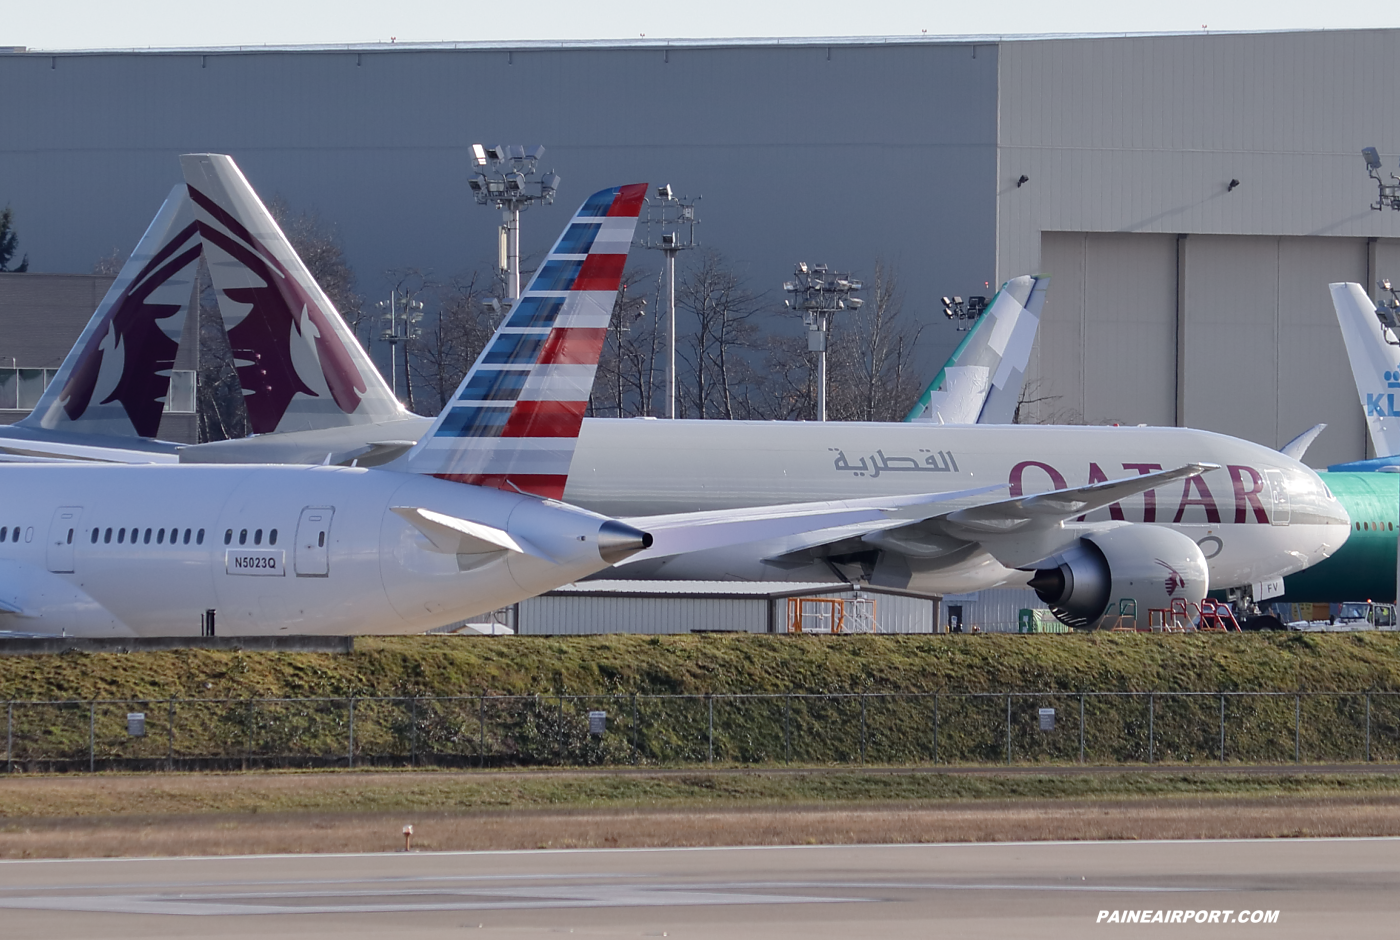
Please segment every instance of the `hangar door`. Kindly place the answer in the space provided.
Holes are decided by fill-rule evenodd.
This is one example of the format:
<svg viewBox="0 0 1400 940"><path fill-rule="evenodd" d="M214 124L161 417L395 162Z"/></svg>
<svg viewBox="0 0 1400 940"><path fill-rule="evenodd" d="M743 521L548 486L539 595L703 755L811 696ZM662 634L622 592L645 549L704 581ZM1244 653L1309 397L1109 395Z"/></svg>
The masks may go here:
<svg viewBox="0 0 1400 940"><path fill-rule="evenodd" d="M1044 232L1040 267L1051 276L1036 358L1029 371L1026 396L1031 417L1041 423L1064 422L1181 425L1222 432L1277 447L1318 422L1329 426L1308 452L1307 461L1315 466L1366 456L1366 429L1327 287L1333 281L1368 282L1370 270L1400 280L1400 241L1350 238Z"/></svg>

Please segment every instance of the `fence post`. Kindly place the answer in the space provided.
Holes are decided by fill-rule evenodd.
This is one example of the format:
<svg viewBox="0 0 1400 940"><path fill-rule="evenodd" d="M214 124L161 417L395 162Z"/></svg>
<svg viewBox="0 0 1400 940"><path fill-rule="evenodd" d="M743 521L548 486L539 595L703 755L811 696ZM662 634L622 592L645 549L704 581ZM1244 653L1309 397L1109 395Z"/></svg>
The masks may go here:
<svg viewBox="0 0 1400 940"><path fill-rule="evenodd" d="M1225 722L1226 700L1224 692L1220 693L1220 712L1219 735L1219 761L1224 764L1225 758Z"/></svg>
<svg viewBox="0 0 1400 940"><path fill-rule="evenodd" d="M484 746L485 730L486 708L486 696L484 691L480 697L479 720L479 768L484 770L484 760L485 750Z"/></svg>
<svg viewBox="0 0 1400 940"><path fill-rule="evenodd" d="M562 693L559 696L557 745L558 752L557 757L557 763L562 766L564 762L565 734L564 731L564 697Z"/></svg>
<svg viewBox="0 0 1400 940"><path fill-rule="evenodd" d="M1007 693L1006 700L1006 761L1008 765L1012 762L1012 697L1010 693Z"/></svg>
<svg viewBox="0 0 1400 940"><path fill-rule="evenodd" d="M355 712L355 697L351 696L348 700L348 750L347 754L349 767L354 768L354 734Z"/></svg>
<svg viewBox="0 0 1400 940"><path fill-rule="evenodd" d="M1085 696L1082 691L1079 700L1079 763L1083 765L1085 758Z"/></svg>
<svg viewBox="0 0 1400 940"><path fill-rule="evenodd" d="M7 774L13 774L13 716L14 702L10 701L7 707ZM1369 695L1368 697L1368 720L1369 718ZM1369 735L1368 737L1368 755L1369 753Z"/></svg>
<svg viewBox="0 0 1400 940"><path fill-rule="evenodd" d="M411 766L417 766L418 721L417 714L417 700L416 695L410 697L410 716L411 726L410 730L411 734L410 745L410 760Z"/></svg>
<svg viewBox="0 0 1400 940"><path fill-rule="evenodd" d="M638 694L634 692L632 698L632 735L633 765L639 764L639 721Z"/></svg>
<svg viewBox="0 0 1400 940"><path fill-rule="evenodd" d="M860 693L861 715L860 759L862 766L866 761L867 723L866 710L866 693Z"/></svg>
<svg viewBox="0 0 1400 940"><path fill-rule="evenodd" d="M1150 765L1155 762L1155 693L1149 692L1149 752L1148 756Z"/></svg>
<svg viewBox="0 0 1400 940"><path fill-rule="evenodd" d="M713 718L713 695L707 693L708 717L708 763L712 764L714 752L713 745L713 733L714 729Z"/></svg>
<svg viewBox="0 0 1400 940"><path fill-rule="evenodd" d="M172 695L169 700L168 713L168 759L167 763L169 771L173 772L174 752L175 701Z"/></svg>
<svg viewBox="0 0 1400 940"><path fill-rule="evenodd" d="M1371 763L1371 692L1366 692L1366 763Z"/></svg>
<svg viewBox="0 0 1400 940"><path fill-rule="evenodd" d="M1301 695L1295 692L1295 751L1294 758L1295 764L1300 762L1300 733L1301 711Z"/></svg>
<svg viewBox="0 0 1400 940"><path fill-rule="evenodd" d="M785 752L785 764L790 764L791 739L790 738L790 709L791 693L786 693L784 705L784 730Z"/></svg>
<svg viewBox="0 0 1400 940"><path fill-rule="evenodd" d="M938 763L939 726L940 720L940 692L934 692L933 735L933 765Z"/></svg>
<svg viewBox="0 0 1400 940"><path fill-rule="evenodd" d="M89 751L89 771L94 773L95 769L95 701L90 703Z"/></svg>

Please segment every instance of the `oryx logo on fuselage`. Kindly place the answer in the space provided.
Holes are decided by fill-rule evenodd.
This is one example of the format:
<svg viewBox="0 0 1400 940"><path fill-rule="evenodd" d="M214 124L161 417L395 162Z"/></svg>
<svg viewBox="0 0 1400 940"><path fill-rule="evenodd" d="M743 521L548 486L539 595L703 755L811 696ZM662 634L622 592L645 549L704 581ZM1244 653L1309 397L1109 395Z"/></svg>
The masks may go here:
<svg viewBox="0 0 1400 940"><path fill-rule="evenodd" d="M1186 588L1186 580L1171 564L1159 558L1155 562L1166 570L1167 574L1163 585L1168 596L1172 597L1180 590Z"/></svg>
<svg viewBox="0 0 1400 940"><path fill-rule="evenodd" d="M235 364L242 387L247 391L246 404L253 433L275 432L296 393L319 397L297 371L291 347L293 332L303 336L308 320L315 331L314 346L327 389L340 410L348 415L358 408L368 386L326 315L287 268L241 223L211 199L192 186L188 188L192 200L227 231L200 221L200 232L206 240L226 252L263 282L263 286L230 288L223 292L233 301L252 306L246 316L228 331L229 344L242 364Z"/></svg>

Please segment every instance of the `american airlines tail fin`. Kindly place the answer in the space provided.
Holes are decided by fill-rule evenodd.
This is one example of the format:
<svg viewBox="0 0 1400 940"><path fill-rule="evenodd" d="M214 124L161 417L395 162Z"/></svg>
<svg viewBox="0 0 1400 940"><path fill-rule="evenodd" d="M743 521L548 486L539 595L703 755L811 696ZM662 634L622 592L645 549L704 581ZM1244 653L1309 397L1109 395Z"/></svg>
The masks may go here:
<svg viewBox="0 0 1400 940"><path fill-rule="evenodd" d="M387 421L408 416L230 156L218 154L182 154L181 163L245 400L252 430L255 434L345 426Z"/></svg>
<svg viewBox="0 0 1400 940"><path fill-rule="evenodd" d="M191 303L200 246L193 215L182 185L172 190L31 414L18 422L18 426L49 431L65 431L125 437L156 437L170 387L172 370Z"/></svg>
<svg viewBox="0 0 1400 940"><path fill-rule="evenodd" d="M1043 276L1017 276L1004 284L981 317L917 401L905 420L952 424L1011 424L1024 383L1025 372L1037 331L1049 277Z"/></svg>
<svg viewBox="0 0 1400 940"><path fill-rule="evenodd" d="M1379 321L1374 304L1359 283L1344 282L1329 284L1334 307L1345 343L1359 397L1374 446L1379 456L1400 455L1400 408L1396 405L1400 392L1400 345L1395 345L1399 339Z"/></svg>
<svg viewBox="0 0 1400 940"><path fill-rule="evenodd" d="M595 193L584 202L432 427L411 451L390 467L458 481L555 498L561 498L642 202L647 184L634 184Z"/></svg>

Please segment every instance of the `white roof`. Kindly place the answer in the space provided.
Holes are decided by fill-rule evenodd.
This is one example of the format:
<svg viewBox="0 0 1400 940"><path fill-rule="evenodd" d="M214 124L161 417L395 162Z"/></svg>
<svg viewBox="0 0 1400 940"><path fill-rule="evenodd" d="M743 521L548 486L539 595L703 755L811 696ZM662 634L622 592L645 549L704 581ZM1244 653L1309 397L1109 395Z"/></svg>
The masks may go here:
<svg viewBox="0 0 1400 940"><path fill-rule="evenodd" d="M779 597L792 595L835 594L849 594L858 589L847 583L712 581L687 581L591 580L566 585L551 592L550 595L575 595L584 594L599 595L672 596ZM870 593L869 589L862 587L860 591Z"/></svg>

